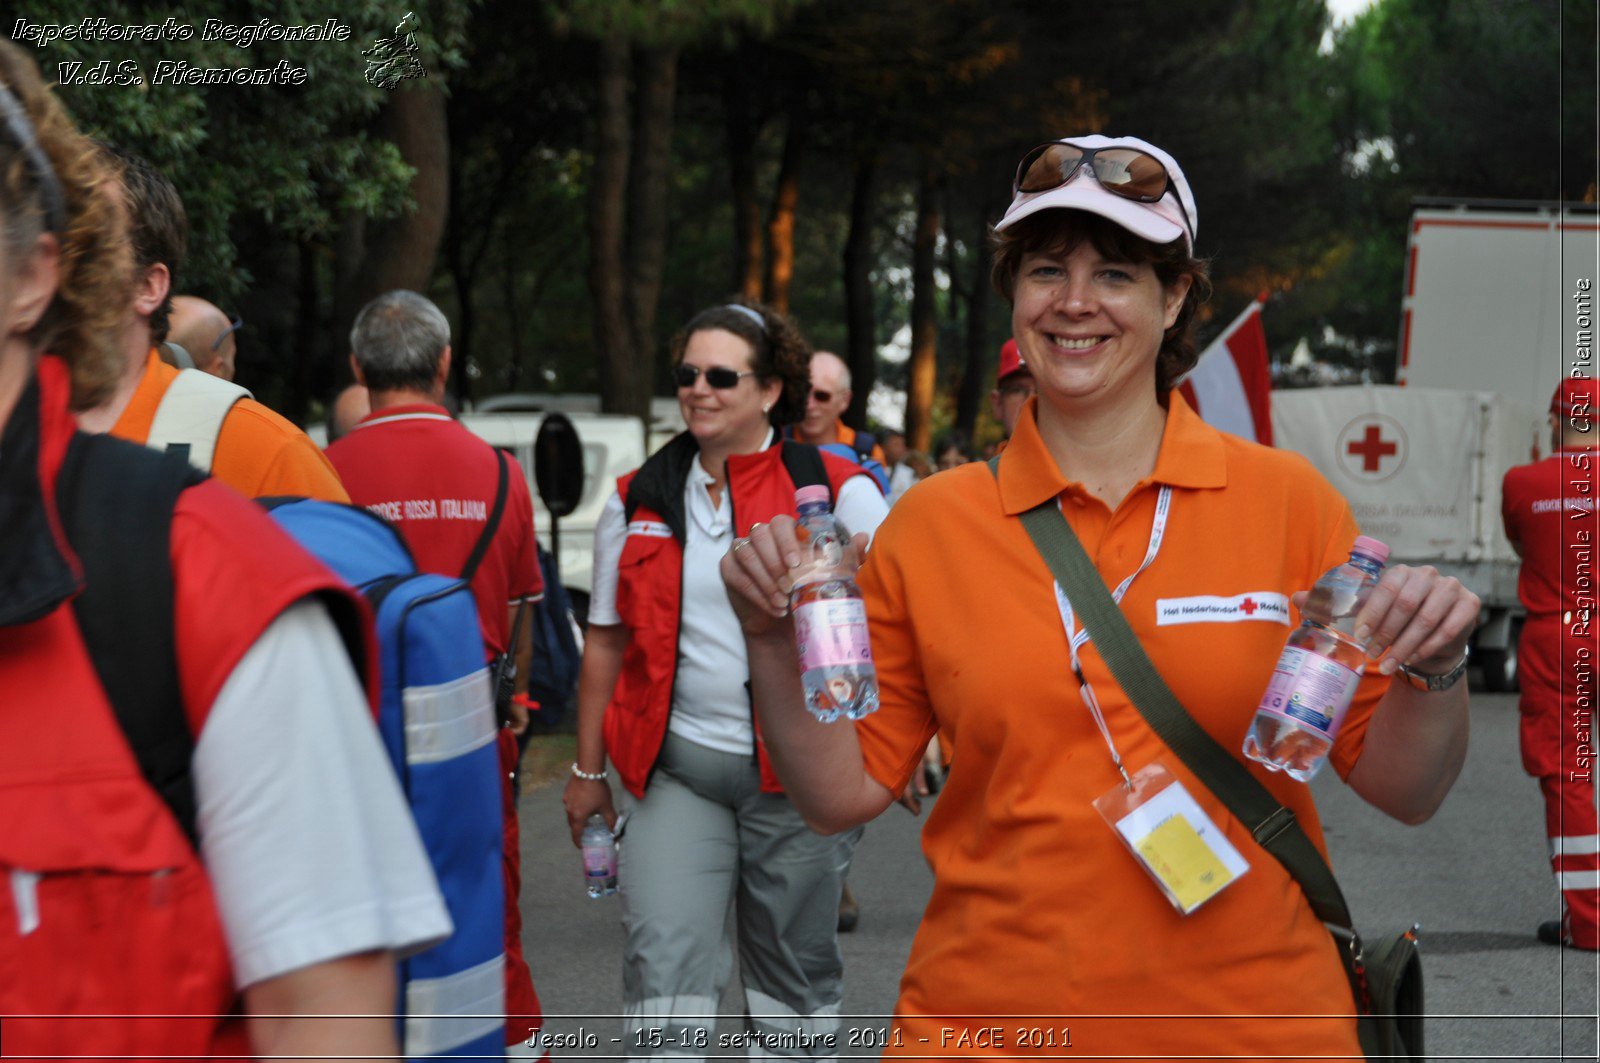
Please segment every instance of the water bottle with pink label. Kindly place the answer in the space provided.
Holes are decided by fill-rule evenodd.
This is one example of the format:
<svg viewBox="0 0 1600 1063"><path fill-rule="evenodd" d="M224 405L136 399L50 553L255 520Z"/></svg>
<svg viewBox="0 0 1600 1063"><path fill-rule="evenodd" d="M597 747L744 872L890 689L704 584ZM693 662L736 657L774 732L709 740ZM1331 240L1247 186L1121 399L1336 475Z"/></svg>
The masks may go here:
<svg viewBox="0 0 1600 1063"><path fill-rule="evenodd" d="M850 535L829 509L829 488L819 485L800 488L795 494L799 513L797 535L806 551L790 600L807 708L822 722L831 722L840 718L859 719L878 709L879 693L869 640L865 609L846 550Z"/></svg>
<svg viewBox="0 0 1600 1063"><path fill-rule="evenodd" d="M1364 536L1356 538L1349 561L1328 571L1314 585L1303 608L1301 625L1291 634L1242 746L1245 755L1273 770L1282 770L1299 781L1309 781L1323 766L1367 664L1365 646L1354 638L1355 619L1379 580L1390 549L1380 541Z"/></svg>

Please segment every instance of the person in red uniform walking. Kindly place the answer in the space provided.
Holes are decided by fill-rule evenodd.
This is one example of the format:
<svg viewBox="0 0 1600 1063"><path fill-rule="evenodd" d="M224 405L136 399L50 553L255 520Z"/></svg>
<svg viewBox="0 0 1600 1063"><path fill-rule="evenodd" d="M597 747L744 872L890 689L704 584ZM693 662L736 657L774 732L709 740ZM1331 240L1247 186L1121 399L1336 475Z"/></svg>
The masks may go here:
<svg viewBox="0 0 1600 1063"><path fill-rule="evenodd" d="M398 529L423 572L463 576L495 508L503 471L506 492L499 521L470 578L488 658L516 650L519 691L526 692L532 626L526 616L518 626L516 614L542 597L543 585L536 557L531 497L523 474L514 462L458 424L441 405L451 362L449 323L437 306L420 294L399 289L377 297L360 311L351 332L351 362L358 384L367 387L372 411L326 451L354 503L382 516ZM520 855L513 795L508 795L504 860L507 904L507 1015L528 1018L529 1023L507 1022L509 1043L522 1043L539 1023L540 1008L522 951L519 907ZM514 702L499 736L503 786L509 791L517 753L516 736L528 726L526 702Z"/></svg>
<svg viewBox="0 0 1600 1063"><path fill-rule="evenodd" d="M76 131L23 50L0 40L0 865L0 1033L7 1055L94 1058L391 1058L396 1052L394 955L442 940L451 924L371 718L371 704L340 635L373 655L358 599L283 533L264 512L219 481L187 477L183 463L122 440L78 432L73 415L105 399L124 367L117 345L134 270L123 215L109 191L115 180L97 149ZM122 596L124 573L154 571L145 594ZM107 647L152 647L126 661ZM123 519L107 532L103 511L114 505Z"/></svg>
<svg viewBox="0 0 1600 1063"><path fill-rule="evenodd" d="M1596 668L1600 655L1595 626L1594 552L1600 540L1600 526L1595 507L1597 419L1600 415L1600 381L1572 378L1562 381L1551 401L1552 454L1544 460L1510 469L1503 481L1502 504L1505 533L1522 559L1518 590L1528 615L1520 637L1518 668L1521 691L1521 750L1524 769L1538 780L1544 798L1551 863L1563 901L1563 919L1540 923L1536 932L1541 941L1589 950L1600 949L1600 820L1596 817L1592 728Z"/></svg>

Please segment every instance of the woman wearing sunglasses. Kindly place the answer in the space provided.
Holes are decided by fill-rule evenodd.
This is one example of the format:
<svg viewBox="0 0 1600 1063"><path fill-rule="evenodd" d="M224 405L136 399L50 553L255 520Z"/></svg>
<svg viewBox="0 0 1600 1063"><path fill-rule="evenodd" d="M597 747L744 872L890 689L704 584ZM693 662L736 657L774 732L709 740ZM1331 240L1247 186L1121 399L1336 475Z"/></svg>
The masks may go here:
<svg viewBox="0 0 1600 1063"><path fill-rule="evenodd" d="M1197 207L1173 157L1140 139L1088 136L1048 143L1025 156L995 238L994 283L1011 304L1013 333L1037 386L996 469L978 462L938 475L897 503L861 572L882 696L881 710L852 727L819 725L803 709L789 619L777 605L795 543L791 522L777 518L722 562L746 635L758 721L793 802L818 830L849 830L881 813L901 791L935 730L953 744L952 769L922 837L936 882L901 985L894 1053L1106 1054L1148 1057L1359 1057L1351 991L1332 940L1295 882L1154 732L1115 679L1022 523L1022 514L1063 515L1159 673L1197 723L1234 759L1289 632L1296 595L1345 558L1358 530L1345 501L1300 458L1224 435L1201 421L1173 387L1196 359L1190 324L1209 283L1194 250ZM1466 684L1456 681L1478 602L1452 578L1394 565L1359 617L1373 656L1331 755L1334 768L1368 802L1408 824L1428 819L1454 781L1466 752ZM1317 816L1307 786L1249 763L1249 769L1320 844ZM1153 804L1125 837L1112 824L1158 791L1145 786L1163 770L1189 794L1196 813Z"/></svg>
<svg viewBox="0 0 1600 1063"><path fill-rule="evenodd" d="M694 316L672 342L673 377L687 429L619 483L596 530L593 591L578 695L578 749L563 799L575 846L591 814L618 822L608 779L613 771L630 799L618 874L627 936L624 961L627 1055L705 1056L712 1042L717 1002L731 971L723 933L730 903L735 905L740 967L752 1032L791 1035L800 1019L815 1034L836 1026L842 987L836 923L842 879L859 831L825 838L810 831L784 795L757 738L750 701L744 641L716 566L732 541L776 517L795 515L795 480L805 466L827 483L845 526L870 536L887 511L882 494L860 466L801 444L779 441L778 429L799 419L809 390L809 347L789 320L764 307L733 304L712 307Z"/></svg>

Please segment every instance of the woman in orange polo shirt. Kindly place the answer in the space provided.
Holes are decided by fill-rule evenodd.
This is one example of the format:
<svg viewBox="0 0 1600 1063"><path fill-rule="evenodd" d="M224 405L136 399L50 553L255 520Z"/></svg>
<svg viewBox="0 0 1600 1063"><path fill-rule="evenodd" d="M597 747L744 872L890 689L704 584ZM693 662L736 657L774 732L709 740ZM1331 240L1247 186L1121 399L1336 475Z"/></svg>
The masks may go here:
<svg viewBox="0 0 1600 1063"><path fill-rule="evenodd" d="M935 477L890 512L862 573L883 707L853 727L817 724L804 710L784 593L795 544L791 522L775 520L722 562L747 639L754 698L767 747L793 802L816 830L839 831L876 817L901 791L936 728L953 744L952 770L923 835L936 883L904 975L891 1054L1081 1054L1359 1057L1350 991L1332 942L1292 879L1150 729L1090 643L1081 648L1082 687L1070 666L1068 625L1074 622L1018 515L1054 498L1110 588L1128 579L1120 609L1179 701L1222 747L1237 751L1290 628L1292 598L1345 558L1358 530L1345 501L1301 458L1225 435L1202 422L1172 387L1196 359L1190 323L1209 286L1194 249L1196 206L1177 162L1141 139L1090 136L1047 143L1022 160L1012 205L997 227L995 286L1013 305L1012 330L1037 385L997 472L975 463ZM1373 659L1330 758L1336 770L1368 802L1408 824L1429 818L1458 774L1466 748L1466 684L1426 692L1389 679L1403 664L1422 677L1455 673L1478 610L1474 595L1428 568L1391 567L1360 616ZM1131 774L1164 765L1249 867L1190 915L1179 913L1093 804L1122 785L1113 750ZM1305 785L1247 765L1321 845L1317 815Z"/></svg>

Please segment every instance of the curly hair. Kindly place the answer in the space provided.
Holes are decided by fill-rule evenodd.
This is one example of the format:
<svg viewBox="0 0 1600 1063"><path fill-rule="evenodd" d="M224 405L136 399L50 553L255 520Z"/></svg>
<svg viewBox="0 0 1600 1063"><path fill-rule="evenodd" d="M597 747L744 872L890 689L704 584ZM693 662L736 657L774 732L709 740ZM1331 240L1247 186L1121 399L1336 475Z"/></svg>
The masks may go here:
<svg viewBox="0 0 1600 1063"><path fill-rule="evenodd" d="M58 282L54 298L26 338L32 350L58 353L71 368L73 408L84 409L102 402L111 392L123 367L117 344L122 317L127 307L132 275L125 219L109 188L116 180L96 145L77 131L63 105L48 91L33 60L18 46L0 39L0 80L22 106L36 139L61 187L66 217L59 233ZM24 151L7 136L0 136L0 237L13 261L30 254L38 237L46 231L46 209L39 178L30 167Z"/></svg>
<svg viewBox="0 0 1600 1063"><path fill-rule="evenodd" d="M1144 239L1099 215L1071 209L1054 209L1037 212L1003 231L991 233L994 256L990 279L996 292L1011 304L1022 260L1027 254L1069 254L1086 239L1099 254L1111 260L1136 264L1150 263L1163 289L1169 289L1186 275L1193 281L1173 325L1165 330L1157 358L1156 392L1163 399L1178 380L1194 366L1198 358L1193 331L1194 318L1200 306L1209 299L1212 289L1207 261L1190 256L1181 238L1163 246Z"/></svg>
<svg viewBox="0 0 1600 1063"><path fill-rule="evenodd" d="M681 361L690 338L696 332L718 329L732 333L747 342L752 349L751 366L759 383L764 385L778 379L783 385L782 395L769 413L771 424L781 427L798 422L804 414L810 385L811 347L790 318L762 304L737 299L700 311L671 339L669 364L676 366ZM760 315L760 326L752 315Z"/></svg>

